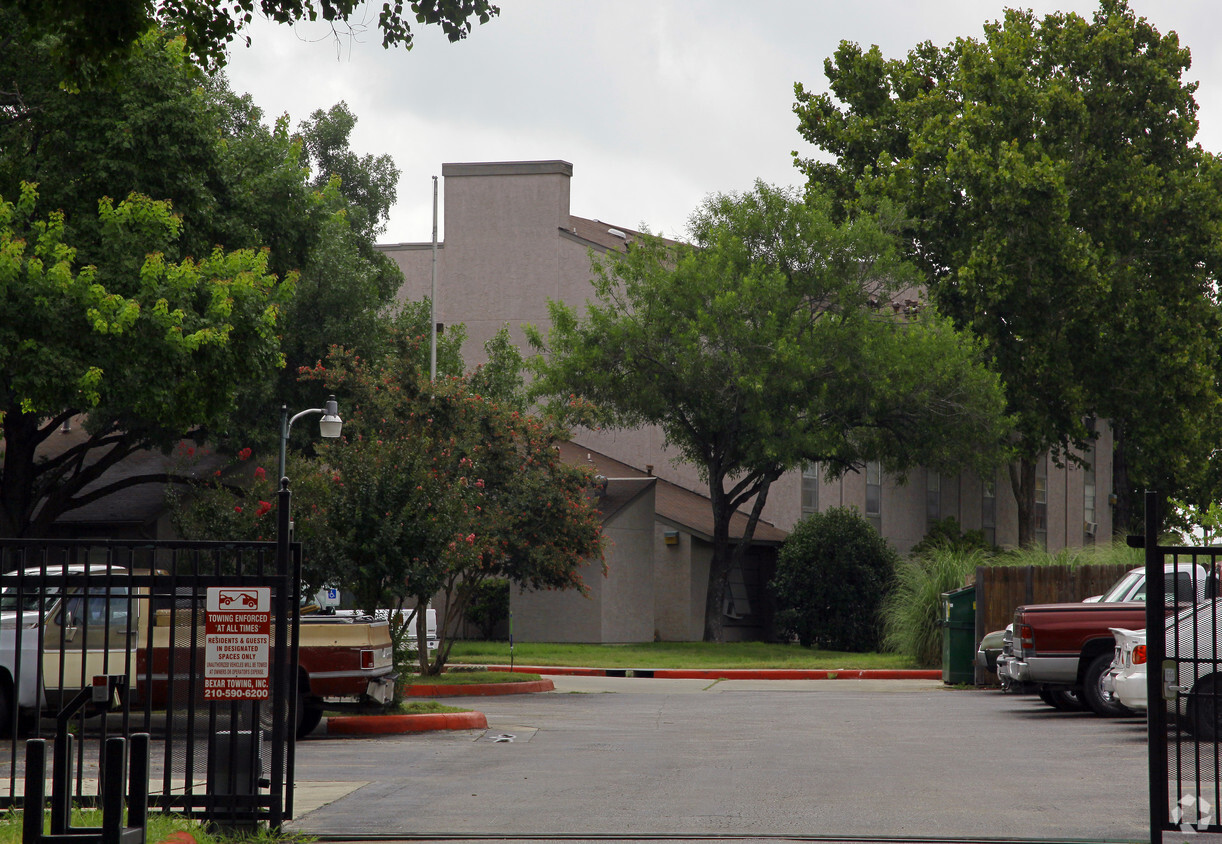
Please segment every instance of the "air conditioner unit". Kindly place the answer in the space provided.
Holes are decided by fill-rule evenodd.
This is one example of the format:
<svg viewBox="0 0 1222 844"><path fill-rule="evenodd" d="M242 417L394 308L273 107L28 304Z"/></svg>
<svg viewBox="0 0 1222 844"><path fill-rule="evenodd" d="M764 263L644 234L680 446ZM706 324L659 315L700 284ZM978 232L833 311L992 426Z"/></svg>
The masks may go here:
<svg viewBox="0 0 1222 844"><path fill-rule="evenodd" d="M1096 522L1085 522L1084 527L1086 536L1095 536L1097 531L1098 526Z"/></svg>

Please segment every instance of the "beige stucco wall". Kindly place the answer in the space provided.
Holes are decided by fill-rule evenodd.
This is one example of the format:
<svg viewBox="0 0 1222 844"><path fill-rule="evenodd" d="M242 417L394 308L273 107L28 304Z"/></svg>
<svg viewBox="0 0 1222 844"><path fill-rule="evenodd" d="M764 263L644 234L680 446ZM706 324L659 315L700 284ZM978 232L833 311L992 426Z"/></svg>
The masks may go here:
<svg viewBox="0 0 1222 844"><path fill-rule="evenodd" d="M707 544L694 539L690 534L671 525L657 523L654 536L655 572L654 608L657 639L664 641L701 641L703 637L704 614L711 550ZM669 531L677 532L677 543L668 545L664 535Z"/></svg>
<svg viewBox="0 0 1222 844"><path fill-rule="evenodd" d="M655 593L653 541L655 518L655 487L651 484L649 488L618 513L604 528L607 539L607 565L601 621L601 641L608 643L649 642L655 638Z"/></svg>
<svg viewBox="0 0 1222 844"><path fill-rule="evenodd" d="M573 591L522 592L516 585L511 590L511 609L514 615L515 639L522 641L548 642L622 643L653 641L655 632L654 560L653 555L655 497L653 485L619 511L604 525L606 569L605 577L599 564L587 562L580 573L590 592L588 599Z"/></svg>
<svg viewBox="0 0 1222 844"><path fill-rule="evenodd" d="M470 364L483 361L483 343L508 323L515 339L524 345L521 323L547 327L547 299L560 299L580 309L590 294L590 251L567 231L572 165L562 161L449 164L443 166L445 242L438 259L438 319L448 325L466 323L469 339L464 354ZM706 495L707 490L693 465L675 465L657 427L625 431L575 431L574 441L640 468L652 465L655 475ZM910 474L907 486L884 478L882 532L903 553L925 534L925 475L919 468ZM1082 543L1081 469L1049 467L1049 550ZM943 478L943 515L954 515L965 528L980 527L980 480L967 472L957 478ZM422 243L384 247L404 271L403 299L427 295L431 285L431 245ZM801 517L801 475L795 471L777 481L762 517L785 530ZM865 486L862 474L852 473L820 488L820 508L851 505L864 508ZM996 522L998 544L1013 545L1017 540L1016 508L1005 471L997 476ZM1110 433L1105 430L1099 443L1100 465L1097 481L1099 538L1110 536Z"/></svg>
<svg viewBox="0 0 1222 844"><path fill-rule="evenodd" d="M1059 467L1048 461L1048 530L1045 540L1049 552L1093 543L1085 531L1085 469L1072 463ZM905 553L925 535L926 518L925 501L927 470L918 468L909 473L906 484L884 475L881 512L882 532L900 553ZM954 517L964 531L982 528L983 483L973 472L941 477L941 518ZM1096 465L1096 542L1109 542L1113 525L1108 495L1112 487L1111 465L1112 435L1110 428L1100 424L1095 453L1106 456ZM995 474L996 498L995 511L996 543L1004 547L1016 547L1018 534L1017 507L1007 470L1003 468ZM864 513L865 499L865 474L851 472L836 481L820 483L818 497L819 511L840 506L853 506ZM776 503L777 524L788 529L801 517L801 478L796 472L776 482L769 503Z"/></svg>

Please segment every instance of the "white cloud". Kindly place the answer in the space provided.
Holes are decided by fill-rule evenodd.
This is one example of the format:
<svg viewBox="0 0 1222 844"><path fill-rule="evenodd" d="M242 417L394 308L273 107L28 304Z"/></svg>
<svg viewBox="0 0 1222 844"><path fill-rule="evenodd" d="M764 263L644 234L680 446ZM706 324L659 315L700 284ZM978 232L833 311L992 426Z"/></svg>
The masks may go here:
<svg viewBox="0 0 1222 844"><path fill-rule="evenodd" d="M780 185L800 182L790 152L812 153L798 136L792 111L794 82L822 90L824 61L842 39L879 45L887 56L898 56L925 39L943 45L958 36L979 37L985 21L1000 18L1005 4L996 0L857 0L853 3L768 0L748 4L724 0L516 0L502 4L501 16L475 30L467 40L451 45L437 29L418 29L415 49L384 51L373 25L358 41L341 41L339 59L329 28L322 24L287 27L260 21L252 28L253 48L234 48L229 73L233 88L249 92L270 117L288 111L295 124L315 110L345 99L359 119L352 143L359 152L390 153L402 171L399 198L385 237L388 241L428 240L431 230L432 177L444 162L562 158L573 163L572 212L630 226L645 222L668 235L682 232L689 214L707 193L747 189L757 177ZM1222 76L1222 20L1212 0L1132 0L1132 7L1165 33L1176 29L1194 53L1193 79L1200 79L1201 143L1210 150L1222 149ZM1069 0L1031 4L1039 15L1061 8L1089 16L1098 4Z"/></svg>

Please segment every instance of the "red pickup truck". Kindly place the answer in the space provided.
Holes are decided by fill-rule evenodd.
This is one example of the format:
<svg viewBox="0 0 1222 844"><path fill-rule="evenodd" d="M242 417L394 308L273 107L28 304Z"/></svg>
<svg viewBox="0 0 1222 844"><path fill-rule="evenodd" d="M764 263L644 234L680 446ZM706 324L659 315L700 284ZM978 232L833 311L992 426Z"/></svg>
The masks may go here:
<svg viewBox="0 0 1222 844"><path fill-rule="evenodd" d="M1087 707L1100 716L1114 716L1131 713L1101 682L1114 657L1115 639L1110 628L1145 629L1144 570L1135 569L1118 583L1117 588L1140 573L1141 589L1127 589L1123 601L1116 601L1116 586L1096 602L1027 605L1016 608L1013 626L1011 653L998 659L998 668L1011 682L1034 687L1051 703L1059 693L1074 695ZM1200 566L1182 564L1177 568L1169 564L1166 569L1168 594L1174 593L1178 602L1187 603L1203 600L1207 595L1208 572Z"/></svg>

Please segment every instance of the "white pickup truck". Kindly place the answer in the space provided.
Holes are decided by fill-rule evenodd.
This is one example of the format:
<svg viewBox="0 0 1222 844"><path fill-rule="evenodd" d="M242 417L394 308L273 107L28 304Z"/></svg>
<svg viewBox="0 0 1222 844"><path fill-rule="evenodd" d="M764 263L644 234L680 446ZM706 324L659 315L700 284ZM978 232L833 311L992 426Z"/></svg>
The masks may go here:
<svg viewBox="0 0 1222 844"><path fill-rule="evenodd" d="M400 631L409 650L414 649L417 636L414 609L379 609L374 611L373 617L390 622L393 639ZM321 615L350 618L358 618L365 614L358 610L348 609L341 609L342 598L340 590L333 588L326 588L318 592L314 597L314 603ZM436 609L426 608L425 612L426 624L426 646L431 653L436 651L439 646Z"/></svg>
<svg viewBox="0 0 1222 844"><path fill-rule="evenodd" d="M8 574L0 591L0 729L10 723L14 705L23 713L56 712L64 702L101 675L126 675L133 704L148 702L154 708L165 708L170 688L177 685L176 701L186 686L178 675L198 663L203 650L203 613L190 611L191 602L202 602L202 596L182 595L181 588L150 597L145 586L132 586L126 569L70 566L53 570L52 576L96 574L87 588L70 588L66 597L54 588L40 590L41 569ZM383 707L393 698L394 676L389 624L384 620L366 618L354 619L302 615L299 627L299 666L296 735L303 736L317 727L325 708Z"/></svg>

